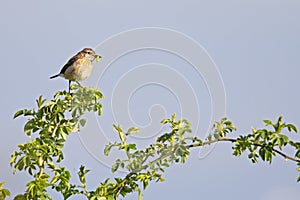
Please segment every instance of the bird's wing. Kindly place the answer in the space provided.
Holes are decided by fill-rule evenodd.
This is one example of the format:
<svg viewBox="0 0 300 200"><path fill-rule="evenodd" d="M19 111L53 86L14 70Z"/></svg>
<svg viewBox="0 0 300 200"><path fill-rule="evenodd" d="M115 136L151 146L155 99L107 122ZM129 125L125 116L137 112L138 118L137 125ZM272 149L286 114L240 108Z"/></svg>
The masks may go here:
<svg viewBox="0 0 300 200"><path fill-rule="evenodd" d="M85 56L80 52L78 53L70 59L68 61L63 67L60 72L60 74L64 74L68 67L69 67L75 63L76 61L77 60Z"/></svg>

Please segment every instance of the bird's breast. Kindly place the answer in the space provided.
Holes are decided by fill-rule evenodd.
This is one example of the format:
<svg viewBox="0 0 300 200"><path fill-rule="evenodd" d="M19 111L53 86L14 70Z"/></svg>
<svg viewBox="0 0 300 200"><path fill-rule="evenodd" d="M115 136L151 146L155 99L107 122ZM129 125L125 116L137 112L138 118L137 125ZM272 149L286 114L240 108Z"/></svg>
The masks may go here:
<svg viewBox="0 0 300 200"><path fill-rule="evenodd" d="M75 62L65 71L64 76L67 79L73 81L82 81L86 79L90 76L91 72L92 72L93 66L92 62L87 60L81 59Z"/></svg>
<svg viewBox="0 0 300 200"><path fill-rule="evenodd" d="M87 61L85 62L84 62L80 65L79 66L77 69L77 81L81 81L86 79L90 76L92 72L93 66L92 62L88 61Z"/></svg>

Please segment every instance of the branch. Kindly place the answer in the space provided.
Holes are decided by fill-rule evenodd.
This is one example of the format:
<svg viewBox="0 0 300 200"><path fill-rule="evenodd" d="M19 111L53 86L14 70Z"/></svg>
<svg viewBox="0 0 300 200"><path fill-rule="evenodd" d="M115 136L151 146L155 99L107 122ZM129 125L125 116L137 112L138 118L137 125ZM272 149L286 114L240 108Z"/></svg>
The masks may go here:
<svg viewBox="0 0 300 200"><path fill-rule="evenodd" d="M186 146L189 148L197 147L202 146L209 145L213 143L220 142L222 141L235 143L238 140L231 138L218 138L220 139L209 140L211 141L203 142L202 144L196 143L198 144L193 144ZM286 154L281 151L276 149L273 147L272 146L272 150L280 155L286 159L288 159L295 162L300 163L300 159L290 156ZM264 145L257 143L253 143L252 145L260 147L264 147Z"/></svg>
<svg viewBox="0 0 300 200"><path fill-rule="evenodd" d="M142 166L137 170L131 171L133 172L128 173L119 185L119 186L114 189L116 192L116 198L117 198L122 190L125 186L127 181L129 180L131 176L141 171L146 169L151 165L152 165L160 160L164 159L165 158L174 154L175 150L174 150L160 156L154 160L150 162L149 163ZM150 156L148 154L142 162L142 164L146 162Z"/></svg>
<svg viewBox="0 0 300 200"><path fill-rule="evenodd" d="M117 187L113 190L116 191L116 194L115 199L116 197L116 200L119 195L121 191L125 186L126 185L126 181L129 180L130 177L135 174L135 172L132 172L128 173L119 185L119 187Z"/></svg>

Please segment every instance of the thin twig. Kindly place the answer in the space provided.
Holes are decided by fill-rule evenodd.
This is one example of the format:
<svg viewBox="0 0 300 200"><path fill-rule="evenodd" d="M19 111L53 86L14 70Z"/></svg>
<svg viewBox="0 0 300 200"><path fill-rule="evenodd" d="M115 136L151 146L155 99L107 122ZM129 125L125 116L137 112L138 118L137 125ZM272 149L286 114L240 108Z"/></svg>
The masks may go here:
<svg viewBox="0 0 300 200"><path fill-rule="evenodd" d="M117 190L116 197L116 199L119 195L121 191L125 186L126 185L126 181L133 175L136 173L132 172L129 172L131 173L128 173L119 185L120 186L115 189L116 190Z"/></svg>
<svg viewBox="0 0 300 200"><path fill-rule="evenodd" d="M186 146L189 148L197 147L202 146L208 145L214 143L221 141L225 141L234 143L238 140L231 138L221 138L213 140L212 140L205 142L201 144L197 143L198 144L193 144ZM278 150L273 147L272 146L272 150L280 155L286 159L288 159L292 161L300 163L300 159L298 159L294 157L288 155L279 150ZM264 145L258 143L254 143L251 145L262 147L264 147Z"/></svg>
<svg viewBox="0 0 300 200"><path fill-rule="evenodd" d="M139 172L147 168L151 165L159 161L160 160L165 158L173 154L174 154L175 151L170 151L172 152L162 155L156 159L152 161L147 164L143 165L142 167L135 171L133 171L127 174L120 184L118 185L120 186L115 189L116 191L117 189L116 198L120 195L121 190L125 187L126 183L126 182L130 177L138 172ZM146 160L150 157L148 156L146 156L146 157L143 161L143 163L147 161Z"/></svg>
<svg viewBox="0 0 300 200"><path fill-rule="evenodd" d="M152 161L142 166L142 167L135 171L128 173L119 185L115 190L117 191L116 195L116 199L120 194L121 190L125 187L126 183L132 175L136 174L136 173L141 171L147 168L160 160L164 159L165 158L174 154L175 150L171 151L170 152L160 156ZM187 145L187 148L191 148L203 146L212 144L218 142L229 142L236 143L237 139L229 138L219 138L217 139L216 139L208 141L202 143L198 143ZM272 150L278 154L286 159L288 159L295 162L300 163L300 159L298 159L294 157L288 155L279 150L278 150L273 147L272 146ZM150 155L147 155L143 161L142 160L142 164L143 164L149 159ZM257 143L253 143L252 145L260 147L264 147L264 145Z"/></svg>

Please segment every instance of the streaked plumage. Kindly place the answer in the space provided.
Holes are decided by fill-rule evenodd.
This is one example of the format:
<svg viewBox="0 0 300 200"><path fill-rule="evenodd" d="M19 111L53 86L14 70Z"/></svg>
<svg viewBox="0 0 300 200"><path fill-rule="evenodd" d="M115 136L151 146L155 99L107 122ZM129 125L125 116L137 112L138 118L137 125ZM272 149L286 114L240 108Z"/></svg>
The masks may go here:
<svg viewBox="0 0 300 200"><path fill-rule="evenodd" d="M71 81L76 81L79 85L79 82L84 80L89 77L92 71L93 67L93 62L98 55L97 56L95 52L93 49L89 48L84 48L83 50L79 52L68 61L63 67L60 72L60 73L50 77L50 79L52 79L60 76L68 80L69 80L69 90L70 92L70 87Z"/></svg>

